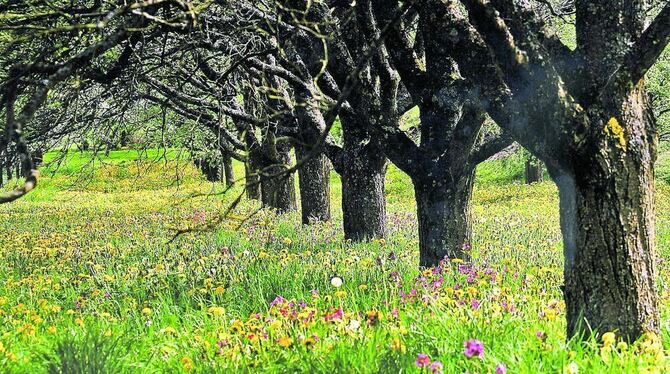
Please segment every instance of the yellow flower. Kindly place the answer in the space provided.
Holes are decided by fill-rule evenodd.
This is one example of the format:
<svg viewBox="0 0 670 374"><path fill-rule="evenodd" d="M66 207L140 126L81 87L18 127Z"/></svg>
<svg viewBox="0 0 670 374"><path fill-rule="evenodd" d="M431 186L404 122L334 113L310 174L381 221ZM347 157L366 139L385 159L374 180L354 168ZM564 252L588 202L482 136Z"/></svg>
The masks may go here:
<svg viewBox="0 0 670 374"><path fill-rule="evenodd" d="M80 318L76 318L75 321L75 323L81 327L84 327L84 321Z"/></svg>
<svg viewBox="0 0 670 374"><path fill-rule="evenodd" d="M177 333L176 329L170 326L169 326L165 328L164 328L162 332L166 334L170 334L172 335Z"/></svg>
<svg viewBox="0 0 670 374"><path fill-rule="evenodd" d="M398 337L396 337L392 339L391 344L391 349L397 351L404 353L406 352L406 347L401 341Z"/></svg>
<svg viewBox="0 0 670 374"><path fill-rule="evenodd" d="M357 287L361 290L367 290L368 288L369 287L365 284L362 284Z"/></svg>
<svg viewBox="0 0 670 374"><path fill-rule="evenodd" d="M193 370L194 366L193 367L193 362L188 356L184 356L181 360L182 365L184 369L184 370L189 371Z"/></svg>
<svg viewBox="0 0 670 374"><path fill-rule="evenodd" d="M284 336L280 337L277 342L281 347L287 348L291 346L293 342L293 341L290 337Z"/></svg>
<svg viewBox="0 0 670 374"><path fill-rule="evenodd" d="M290 238L286 237L282 239L282 241L284 245L289 245L293 242L292 241Z"/></svg>
<svg viewBox="0 0 670 374"><path fill-rule="evenodd" d="M626 342L622 341L619 341L621 342L617 343L617 349L622 352L626 351L628 349L628 345Z"/></svg>
<svg viewBox="0 0 670 374"><path fill-rule="evenodd" d="M219 286L214 289L214 294L219 295L223 294L225 290L225 288L221 286Z"/></svg>
<svg viewBox="0 0 670 374"><path fill-rule="evenodd" d="M52 334L55 334L57 332L57 328L56 327L52 325L53 326L48 327L47 331Z"/></svg>
<svg viewBox="0 0 670 374"><path fill-rule="evenodd" d="M219 307L213 306L208 309L208 312L214 316L219 317L224 315L225 311L226 310L222 307Z"/></svg>
<svg viewBox="0 0 670 374"><path fill-rule="evenodd" d="M143 308L141 312L142 312L142 314L146 315L150 315L152 313L152 309L151 309L147 307L146 307L144 308Z"/></svg>
<svg viewBox="0 0 670 374"><path fill-rule="evenodd" d="M609 346L613 345L616 341L616 337L615 333L611 332L606 332L608 333L603 334L601 338L604 346Z"/></svg>
<svg viewBox="0 0 670 374"><path fill-rule="evenodd" d="M107 329L104 334L104 336L109 337L113 336L112 335L112 333L111 329Z"/></svg>
<svg viewBox="0 0 670 374"><path fill-rule="evenodd" d="M347 295L347 293L345 291L339 290L340 291L336 291L334 295L339 298L341 298Z"/></svg>
<svg viewBox="0 0 670 374"><path fill-rule="evenodd" d="M303 345L305 345L305 347L309 348L315 345L316 343L315 339L311 337L308 337L303 340Z"/></svg>

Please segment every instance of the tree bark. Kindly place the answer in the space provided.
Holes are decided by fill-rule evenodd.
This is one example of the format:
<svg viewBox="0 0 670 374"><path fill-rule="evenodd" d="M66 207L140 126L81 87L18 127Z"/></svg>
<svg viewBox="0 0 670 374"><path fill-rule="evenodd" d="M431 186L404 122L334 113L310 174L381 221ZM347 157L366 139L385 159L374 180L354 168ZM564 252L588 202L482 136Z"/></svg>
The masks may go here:
<svg viewBox="0 0 670 374"><path fill-rule="evenodd" d="M544 181L543 180L543 173L542 164L537 160L526 160L525 165L525 172L524 170L525 182L526 184L530 184Z"/></svg>
<svg viewBox="0 0 670 374"><path fill-rule="evenodd" d="M472 228L471 224L472 216L470 205L474 180L474 171L470 171L465 174L450 180L444 177L434 178L434 175L444 174L444 172L438 174L430 173L421 176L417 175L413 180L415 192L419 233L420 266L428 267L437 266L444 257L465 259L469 258L468 250L472 239Z"/></svg>
<svg viewBox="0 0 670 374"><path fill-rule="evenodd" d="M234 173L232 157L229 155L224 153L222 156L223 158L222 162L223 166L224 175L225 181L226 186L229 187L233 186L235 181L235 173Z"/></svg>
<svg viewBox="0 0 670 374"><path fill-rule="evenodd" d="M356 149L345 146L343 168L341 177L342 181L342 204L344 231L345 239L356 241L361 241L385 237L386 231L386 217L384 188L385 184L386 161L380 149L376 147L371 147L364 147Z"/></svg>
<svg viewBox="0 0 670 374"><path fill-rule="evenodd" d="M647 122L642 88L630 95L620 110L602 110L597 113L621 113L613 117L600 114L599 123L604 123L604 135L592 149L590 157L580 157L573 160L573 173L560 174L555 179L559 187L561 202L561 219L565 251L565 296L569 336L587 334L594 330L601 334L612 330L625 339L634 340L647 331L660 332L660 326L655 283L656 274L654 261L655 249L654 178L653 166L656 156L656 144L653 127ZM625 131L620 138L608 130L614 124L615 119Z"/></svg>
<svg viewBox="0 0 670 374"><path fill-rule="evenodd" d="M198 168L202 171L206 178L210 182L217 182L221 181L221 169L219 165L209 160L200 158L202 159L196 159L194 162Z"/></svg>
<svg viewBox="0 0 670 374"><path fill-rule="evenodd" d="M303 224L308 224L319 221L323 222L330 220L331 215L330 210L330 168L328 160L324 153L319 153L307 162L298 170L302 221ZM300 160L304 159L310 151L308 148L298 146L296 150L297 159Z"/></svg>
<svg viewBox="0 0 670 374"><path fill-rule="evenodd" d="M277 151L276 160L268 162L261 179L261 192L263 207L274 209L277 213L281 214L290 211L296 210L297 206L296 202L295 181L295 177L293 173L287 175L285 174L279 177L273 177L271 178L264 176L277 174L287 169L291 163L290 147L277 145Z"/></svg>

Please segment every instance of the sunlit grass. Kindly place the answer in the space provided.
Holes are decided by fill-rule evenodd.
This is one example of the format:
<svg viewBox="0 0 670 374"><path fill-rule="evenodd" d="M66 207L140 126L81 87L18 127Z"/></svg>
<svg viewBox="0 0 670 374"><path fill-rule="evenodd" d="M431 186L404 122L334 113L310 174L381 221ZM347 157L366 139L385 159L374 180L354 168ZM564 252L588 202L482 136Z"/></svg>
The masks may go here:
<svg viewBox="0 0 670 374"><path fill-rule="evenodd" d="M415 362L419 353L442 364L444 373L490 373L503 364L510 373L567 372L577 367L580 372L607 372L664 371L669 369L664 350L653 336L625 347L617 342L565 342L564 306L560 289L562 264L556 190L550 182L527 186L519 183L483 180L502 164L488 163L480 171L474 198L475 230L472 266L451 260L437 271L419 272L415 216L411 183L397 169L390 167L387 182L390 237L385 241L357 244L342 241L339 179L333 174L333 222L302 227L297 212L280 217L260 211L243 224L230 220L212 232L187 234L170 243L174 230L206 223L223 210L241 188L225 194L188 198L196 193L221 192L221 186L204 182L187 162L168 158L168 168L179 172L165 174L165 163L151 164L133 162L134 155L114 154L115 163L92 171L86 185L76 183L79 177L62 172L41 178L39 189L15 204L0 207L0 370L11 372L75 371L84 366L110 372L250 371L293 372L419 372ZM670 258L670 187L659 182L657 198L659 252L663 259ZM668 341L669 293L666 286L670 268L664 260L659 265L663 336ZM464 353L464 342L474 338L484 343L484 355L468 358ZM256 203L244 202L235 212L235 217L246 217L257 209ZM331 285L332 276L344 279L341 288ZM174 184L175 175L180 175L181 184Z"/></svg>

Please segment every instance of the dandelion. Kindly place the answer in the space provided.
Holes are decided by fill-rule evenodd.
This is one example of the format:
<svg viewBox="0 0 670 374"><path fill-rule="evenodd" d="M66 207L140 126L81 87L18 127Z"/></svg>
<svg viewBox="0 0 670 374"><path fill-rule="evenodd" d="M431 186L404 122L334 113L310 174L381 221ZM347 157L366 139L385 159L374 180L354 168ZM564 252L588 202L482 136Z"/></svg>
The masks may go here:
<svg viewBox="0 0 670 374"><path fill-rule="evenodd" d="M464 344L465 349L464 351L464 355L469 358L476 357L483 357L484 353L484 346L482 342L478 340L474 339L469 339Z"/></svg>
<svg viewBox="0 0 670 374"><path fill-rule="evenodd" d="M616 337L615 333L611 332L606 332L608 333L603 334L601 338L604 346L608 347L609 346L613 346L616 341Z"/></svg>
<svg viewBox="0 0 670 374"><path fill-rule="evenodd" d="M222 295L224 293L225 289L224 287L220 286L219 286L214 289L214 294L217 295Z"/></svg>
<svg viewBox="0 0 670 374"><path fill-rule="evenodd" d="M222 307L213 306L209 308L208 309L208 313L209 313L214 316L217 317L223 316L225 313L225 309Z"/></svg>
<svg viewBox="0 0 670 374"><path fill-rule="evenodd" d="M141 312L142 312L143 315L147 315L147 316L151 314L152 313L152 309L151 309L147 307L143 308Z"/></svg>
<svg viewBox="0 0 670 374"><path fill-rule="evenodd" d="M181 360L182 365L184 369L184 370L189 371L193 370L194 367L193 362L188 356L184 356Z"/></svg>
<svg viewBox="0 0 670 374"><path fill-rule="evenodd" d="M283 336L277 340L277 344L282 347L286 348L290 347L293 343L293 341L290 337L284 336Z"/></svg>
<svg viewBox="0 0 670 374"><path fill-rule="evenodd" d="M338 277L339 276L335 276L331 278L331 284L333 287L338 288L342 286L343 282L342 278Z"/></svg>
<svg viewBox="0 0 670 374"><path fill-rule="evenodd" d="M429 366L431 361L429 357L429 356L423 353L419 353L417 356L415 363L417 367L418 367L420 368Z"/></svg>

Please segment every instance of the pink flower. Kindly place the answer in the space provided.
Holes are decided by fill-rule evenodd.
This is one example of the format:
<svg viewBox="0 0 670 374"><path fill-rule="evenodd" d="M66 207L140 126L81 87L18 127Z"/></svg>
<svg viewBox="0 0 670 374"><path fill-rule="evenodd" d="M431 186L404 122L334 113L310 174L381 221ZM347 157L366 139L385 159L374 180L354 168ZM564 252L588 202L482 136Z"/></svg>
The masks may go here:
<svg viewBox="0 0 670 374"><path fill-rule="evenodd" d="M442 373L443 368L443 364L441 362L437 361L436 361L431 364L430 369L433 374L437 374Z"/></svg>
<svg viewBox="0 0 670 374"><path fill-rule="evenodd" d="M503 364L501 363L497 365L495 371L496 374L506 374L507 372L506 366Z"/></svg>
<svg viewBox="0 0 670 374"><path fill-rule="evenodd" d="M423 353L419 353L415 362L416 366L420 368L430 365L430 361L431 363L429 356Z"/></svg>
<svg viewBox="0 0 670 374"><path fill-rule="evenodd" d="M476 357L483 357L484 353L484 346L482 342L478 340L474 339L470 339L465 342L464 345L465 346L464 355L469 358Z"/></svg>

